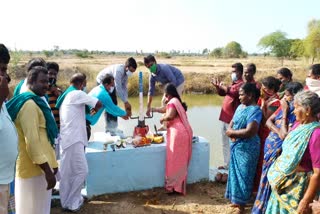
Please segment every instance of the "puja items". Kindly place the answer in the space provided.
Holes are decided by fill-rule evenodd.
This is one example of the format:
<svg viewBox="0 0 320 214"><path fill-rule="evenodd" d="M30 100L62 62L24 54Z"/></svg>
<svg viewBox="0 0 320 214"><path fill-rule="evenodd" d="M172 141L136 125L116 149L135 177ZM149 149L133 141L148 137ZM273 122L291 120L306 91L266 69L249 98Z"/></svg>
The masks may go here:
<svg viewBox="0 0 320 214"><path fill-rule="evenodd" d="M149 132L149 128L145 123L145 119L154 117L152 112L150 117L146 117L144 116L143 105L143 78L141 70L139 73L139 116L135 117L131 117L131 119L138 119L138 125L134 128L133 137L133 143L134 147L136 147L147 146L151 144L151 140L146 137L148 132Z"/></svg>

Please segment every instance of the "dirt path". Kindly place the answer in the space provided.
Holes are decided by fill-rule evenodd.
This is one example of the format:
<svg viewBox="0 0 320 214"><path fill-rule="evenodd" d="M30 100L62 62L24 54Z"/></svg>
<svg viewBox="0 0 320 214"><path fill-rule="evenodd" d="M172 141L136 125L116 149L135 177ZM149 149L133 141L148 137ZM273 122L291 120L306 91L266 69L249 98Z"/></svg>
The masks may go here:
<svg viewBox="0 0 320 214"><path fill-rule="evenodd" d="M84 207L77 213L81 214L101 214L105 213L112 214L120 214L124 213L133 214L179 214L196 213L205 214L234 213L234 209L230 207L229 201L224 198L225 185L212 182L201 182L199 183L187 185L187 196L173 195L167 195L163 188L157 188L150 190L125 193L109 194L96 197L85 203ZM64 213L59 206L52 208L51 213L53 214ZM250 213L251 206L246 208L246 213Z"/></svg>

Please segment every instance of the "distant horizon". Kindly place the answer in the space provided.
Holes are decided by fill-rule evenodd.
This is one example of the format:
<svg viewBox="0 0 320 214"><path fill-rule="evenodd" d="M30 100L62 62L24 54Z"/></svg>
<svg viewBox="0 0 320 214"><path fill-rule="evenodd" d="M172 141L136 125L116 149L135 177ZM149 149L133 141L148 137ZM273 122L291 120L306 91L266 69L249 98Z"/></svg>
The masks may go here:
<svg viewBox="0 0 320 214"><path fill-rule="evenodd" d="M2 2L0 17L2 29L0 36L0 43L4 43L9 49L32 51L52 50L55 45L64 50L76 49L81 50L86 49L90 51L94 50L101 51L131 52L142 51L146 53L178 51L186 53L200 53L206 48L210 50L221 47L225 47L230 41L237 41L242 47L243 51L250 53L264 53L265 51L256 46L263 36L279 30L286 33L289 39L302 39L306 36L308 22L314 19L320 19L318 8L320 8L320 1L316 0L301 1L297 0L272 0L264 2L249 0L240 1L236 0L200 0L196 1L190 0L137 0L133 1L127 0L108 1L94 0L64 0L49 1L45 4L40 0L11 0Z"/></svg>

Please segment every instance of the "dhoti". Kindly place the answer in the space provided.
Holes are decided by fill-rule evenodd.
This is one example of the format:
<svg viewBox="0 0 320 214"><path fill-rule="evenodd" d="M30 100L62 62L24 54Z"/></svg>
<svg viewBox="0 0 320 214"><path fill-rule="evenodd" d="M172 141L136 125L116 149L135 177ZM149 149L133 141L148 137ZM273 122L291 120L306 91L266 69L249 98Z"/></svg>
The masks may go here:
<svg viewBox="0 0 320 214"><path fill-rule="evenodd" d="M44 174L42 175L30 178L15 178L15 194L16 214L50 214L52 190L47 190L47 182Z"/></svg>
<svg viewBox="0 0 320 214"><path fill-rule="evenodd" d="M84 145L80 142L72 145L62 151L61 164L61 177L59 189L60 189L60 198L62 207L66 209L74 210L78 210L82 205L84 200L81 194L81 190L83 187L86 177L88 173L88 168L87 161L85 156Z"/></svg>

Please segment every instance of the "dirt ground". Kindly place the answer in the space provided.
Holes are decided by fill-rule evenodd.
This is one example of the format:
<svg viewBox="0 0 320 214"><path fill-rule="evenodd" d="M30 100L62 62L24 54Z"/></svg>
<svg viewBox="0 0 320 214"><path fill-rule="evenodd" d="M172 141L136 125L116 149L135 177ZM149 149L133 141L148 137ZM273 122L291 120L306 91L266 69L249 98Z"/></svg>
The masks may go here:
<svg viewBox="0 0 320 214"><path fill-rule="evenodd" d="M187 196L171 195L166 194L163 188L156 188L149 190L125 193L109 194L96 197L86 202L82 209L77 213L82 214L101 214L105 213L112 214L120 214L124 213L135 214L185 214L189 213L210 214L227 214L235 213L234 209L230 207L230 202L224 198L225 185L214 182L200 182L198 183L187 185ZM54 203L51 213L53 214L64 213L58 203ZM245 213L250 213L252 203L246 209Z"/></svg>

